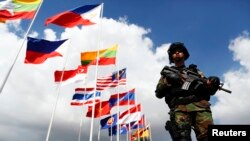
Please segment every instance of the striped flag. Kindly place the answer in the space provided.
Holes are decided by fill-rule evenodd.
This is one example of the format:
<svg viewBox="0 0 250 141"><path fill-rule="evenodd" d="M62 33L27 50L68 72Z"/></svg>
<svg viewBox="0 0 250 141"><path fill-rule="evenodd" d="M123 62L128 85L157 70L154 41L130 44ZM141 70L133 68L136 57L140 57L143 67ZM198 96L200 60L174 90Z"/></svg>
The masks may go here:
<svg viewBox="0 0 250 141"><path fill-rule="evenodd" d="M102 91L107 89L109 88L113 88L118 86L119 85L126 85L126 68L123 69L119 71L114 72L110 75L98 78L97 81L96 86L98 91Z"/></svg>
<svg viewBox="0 0 250 141"><path fill-rule="evenodd" d="M113 94L110 96L109 100L111 107L119 105L120 106L134 105L135 103L135 89L135 88L128 91L123 93Z"/></svg>
<svg viewBox="0 0 250 141"><path fill-rule="evenodd" d="M141 116L141 104L139 104L133 107L128 110L127 110L124 112L120 114L119 119L117 124L125 124L135 121L140 120Z"/></svg>
<svg viewBox="0 0 250 141"><path fill-rule="evenodd" d="M76 26L79 25L84 25L84 26L88 25L92 25L98 23L100 19L100 17L102 6L101 4L97 4L95 5L86 5L75 8L71 10L68 10L64 12L62 12L46 19L45 23L46 27L48 24L53 24L67 28L71 28Z"/></svg>
<svg viewBox="0 0 250 141"><path fill-rule="evenodd" d="M54 79L56 83L62 83L62 85L66 85L72 83L81 82L79 81L84 81L87 73L87 68L83 66L78 66L78 68L73 70L65 70L61 71L57 70L54 72Z"/></svg>
<svg viewBox="0 0 250 141"><path fill-rule="evenodd" d="M5 0L0 2L0 21L12 20L21 19L31 19L34 17L37 10L39 6L42 1L40 0Z"/></svg>
<svg viewBox="0 0 250 141"><path fill-rule="evenodd" d="M116 61L116 56L118 45L114 45L114 46L109 48L97 51L82 52L81 55L81 63L83 66L96 65L97 63L96 59L97 57L98 56L99 57L98 62L98 65L104 66L105 65L115 65ZM98 54L99 52L99 56L98 55Z"/></svg>
<svg viewBox="0 0 250 141"><path fill-rule="evenodd" d="M73 96L71 103L72 106L81 106L87 104L92 104L95 99L96 104L97 102L101 102L100 101L101 92L98 92L97 90L95 97L94 96L94 88L76 88L75 90L75 94Z"/></svg>
<svg viewBox="0 0 250 141"><path fill-rule="evenodd" d="M26 53L25 62L27 64L41 64L43 63L49 58L60 56L62 56L60 52L57 51L57 50L67 39L66 40L52 41L42 39L38 39L30 37L27 37L27 49Z"/></svg>

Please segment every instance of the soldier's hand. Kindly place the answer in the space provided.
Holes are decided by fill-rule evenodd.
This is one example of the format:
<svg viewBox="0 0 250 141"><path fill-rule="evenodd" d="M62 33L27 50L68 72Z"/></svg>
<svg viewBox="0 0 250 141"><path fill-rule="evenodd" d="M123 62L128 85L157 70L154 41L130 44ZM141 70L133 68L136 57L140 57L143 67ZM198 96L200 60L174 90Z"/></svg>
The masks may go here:
<svg viewBox="0 0 250 141"><path fill-rule="evenodd" d="M208 76L208 81L207 82L208 86L213 88L218 89L220 84L220 80L219 77L215 76L210 76L209 78Z"/></svg>

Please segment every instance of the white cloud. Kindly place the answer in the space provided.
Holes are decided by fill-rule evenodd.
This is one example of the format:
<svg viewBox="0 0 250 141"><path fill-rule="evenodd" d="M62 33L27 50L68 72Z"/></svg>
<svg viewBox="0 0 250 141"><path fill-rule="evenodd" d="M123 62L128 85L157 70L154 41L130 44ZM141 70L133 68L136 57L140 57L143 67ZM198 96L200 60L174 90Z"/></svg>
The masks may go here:
<svg viewBox="0 0 250 141"><path fill-rule="evenodd" d="M25 45L22 50L1 95L0 102L2 106L0 108L1 118L0 122L6 124L1 124L1 129L8 129L13 135L0 135L0 140L10 141L15 140L25 132L26 136L24 140L41 140L45 138L53 108L56 100L56 96L59 91L59 98L52 127L51 137L63 140L65 134L58 132L58 124L66 123L59 128L65 128L62 132L78 131L81 112L80 108L70 106L69 104L76 87L79 87L83 84L72 84L58 89L54 83L53 72L62 69L66 59L66 55L62 58L58 57L47 60L44 64L36 65L24 64L23 62L25 55ZM127 68L127 77L129 85L128 88L136 88L136 98L138 103L142 103L144 113L151 124L153 129L160 125L159 133L164 132L162 124L165 122L165 118L159 119L166 110L164 100L155 99L154 92L155 87L160 75L159 73L163 66L163 61L158 58L164 58L164 53L159 56L160 50L155 55L152 50L153 42L146 35L151 31L133 24L128 24L124 19L122 22L104 18L102 25L77 27L66 29L61 35L61 37L56 37L56 32L51 29L44 29L44 38L49 40L62 39L70 39L67 43L63 44L62 48L66 49L68 57L65 69L71 69L80 64L80 52L105 48L110 47L115 44L119 45L117 62L117 66L99 67L99 75L110 73L118 69ZM1 64L1 69L4 73L0 74L2 79L5 76L23 40L9 31L6 25L1 25L1 42L4 47L1 48L1 54L0 58ZM96 67L91 67L89 81L93 81L93 75ZM152 115L152 107L163 107ZM32 36L38 36L37 32L33 31ZM30 135L28 131L32 134L40 137L40 139ZM72 136L77 136L76 132L69 134ZM164 48L165 51L166 46L157 48L159 49ZM167 113L163 116L167 117Z"/></svg>
<svg viewBox="0 0 250 141"><path fill-rule="evenodd" d="M25 48L24 47L6 84L3 92L0 96L0 112L1 116L0 123L0 131L6 134L0 134L0 140L10 141L15 140L23 141L30 140L41 140L45 139L48 127L55 103L57 94L59 94L58 105L57 105L53 125L52 123L51 139L60 140L77 139L78 135L80 116L83 116L83 125L84 139L90 131L86 131L85 127L89 127L89 120L83 115L81 108L69 106L70 101L74 92L74 88L82 86L84 84L73 84L59 88L55 85L53 74L55 70L62 70L68 54L65 69L73 69L80 64L80 52L100 49L110 47L115 44L119 45L117 57L117 66L100 67L98 71L100 75L109 73L117 69L127 68L128 88L136 87L136 98L139 103L142 103L143 109L147 119L151 124L154 140L169 139L168 135L164 128L165 121L169 118L167 113L168 109L163 99L161 100L157 99L154 92L157 82L160 76L160 72L164 65L168 65L168 59L167 50L169 43L164 44L156 48L155 52L152 50L153 44L152 40L147 35L151 30L132 24L128 24L125 20L119 21L104 18L101 25L77 27L67 29L62 33L57 33L52 29L44 29L44 38L52 40L59 39L70 39L58 49L63 49L65 53L63 58L58 57L47 60L44 64L38 65L24 64ZM242 68L234 71L230 71L225 74L225 88L229 87L233 91L232 95L223 94L220 91L216 96L219 100L213 107L214 115L216 119L223 123L249 123L249 114L246 112L249 105L247 101L249 98L248 92L249 80L249 59L248 55L243 53L249 52L249 37L244 34L231 42L229 49L234 52L235 60L241 62ZM0 78L4 78L23 40L10 31L8 25L0 25L1 42L0 55L0 67L2 72ZM89 76L87 83L91 83L94 78L95 67L90 67ZM101 131L101 135L105 136L107 131ZM33 31L32 35L38 36L37 32ZM96 120L95 124L96 130L98 120ZM98 135L95 129L93 134ZM19 138L25 135L25 138ZM55 36L60 34L60 37ZM83 109L86 111L87 107ZM20 28L20 25L16 27Z"/></svg>
<svg viewBox="0 0 250 141"><path fill-rule="evenodd" d="M243 34L232 40L229 46L229 49L233 52L234 60L239 62L241 66L237 70L233 70L229 71L224 74L225 82L225 88L228 88L232 90L232 94L230 95L226 94L223 92L219 92L216 96L218 100L218 101L213 107L213 108L215 119L219 121L219 123L226 124L249 124L250 122L250 114L248 108L249 110L250 105L249 101L250 97L249 93L250 89L249 84L250 86L250 71L249 73L250 67L250 58L248 53L250 52L250 38L248 32L244 31Z"/></svg>

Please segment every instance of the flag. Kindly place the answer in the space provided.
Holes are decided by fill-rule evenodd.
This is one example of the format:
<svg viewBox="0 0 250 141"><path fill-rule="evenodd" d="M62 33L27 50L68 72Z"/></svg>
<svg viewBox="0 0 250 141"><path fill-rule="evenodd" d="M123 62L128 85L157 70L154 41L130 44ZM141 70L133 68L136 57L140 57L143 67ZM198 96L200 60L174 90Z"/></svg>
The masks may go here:
<svg viewBox="0 0 250 141"><path fill-rule="evenodd" d="M0 19L0 23L5 23L7 21Z"/></svg>
<svg viewBox="0 0 250 141"><path fill-rule="evenodd" d="M117 135L117 130L118 126L119 126L119 131L120 129L119 134L127 134L128 133L128 129L127 125L119 125L115 125L115 126L108 128L109 134L109 136Z"/></svg>
<svg viewBox="0 0 250 141"><path fill-rule="evenodd" d="M109 100L111 107L119 105L119 106L134 105L135 103L135 89L131 89L133 90L130 90L127 92L115 94L112 94L109 99Z"/></svg>
<svg viewBox="0 0 250 141"><path fill-rule="evenodd" d="M38 39L29 37L27 39L27 48L26 55L24 63L29 64L41 64L43 63L49 58L60 56L62 56L60 53L55 51L58 47L62 45L67 39L66 40L54 41L50 41L42 39Z"/></svg>
<svg viewBox="0 0 250 141"><path fill-rule="evenodd" d="M110 128L116 125L116 124L118 120L118 114L114 114L114 115L109 116L100 120L101 129L105 129Z"/></svg>
<svg viewBox="0 0 250 141"><path fill-rule="evenodd" d="M116 56L118 45L114 45L113 47L105 49L99 51L99 58L98 65L114 65L116 62ZM84 66L92 65L96 65L96 61L98 53L98 51L92 51L88 52L82 52L81 55L81 64Z"/></svg>
<svg viewBox="0 0 250 141"><path fill-rule="evenodd" d="M133 125L132 123L131 129L133 129L144 128L145 126L145 117L143 114L140 119L140 120L133 122Z"/></svg>
<svg viewBox="0 0 250 141"><path fill-rule="evenodd" d="M51 23L53 24L67 28L70 28L79 25L91 25L95 24L99 21L101 12L101 4L96 4L98 5L87 5L76 8L72 10L66 11L53 16L47 19L46 18L45 24L46 26Z"/></svg>
<svg viewBox="0 0 250 141"><path fill-rule="evenodd" d="M141 105L139 104L133 107L128 110L124 111L123 113L119 115L119 119L117 124L124 124L139 120L141 116Z"/></svg>
<svg viewBox="0 0 250 141"><path fill-rule="evenodd" d="M105 89L117 87L119 85L126 85L126 68L125 68L118 71L114 72L110 75L105 76L103 77L97 78L96 89L99 91L105 90Z"/></svg>
<svg viewBox="0 0 250 141"><path fill-rule="evenodd" d="M101 92L96 91L96 94L94 98L94 88L76 88L75 90L75 94L73 96L71 103L72 106L81 106L85 104L92 104L94 99L95 99L96 104L98 102L100 102L100 100Z"/></svg>
<svg viewBox="0 0 250 141"><path fill-rule="evenodd" d="M147 125L146 128L137 129L136 132L135 130L131 137L132 141L136 141L137 138L138 140L138 136L141 141L141 138L145 140L149 140L150 133L149 129L149 125Z"/></svg>
<svg viewBox="0 0 250 141"><path fill-rule="evenodd" d="M62 83L64 85L71 83L82 81L84 81L86 76L87 70L87 68L83 66L78 66L78 68L74 70L68 70L58 71L58 70L54 72L54 79L56 83Z"/></svg>
<svg viewBox="0 0 250 141"><path fill-rule="evenodd" d="M100 102L96 104L95 103L95 107L94 118L96 118L106 115L110 114L110 111L111 109L108 101L102 101ZM88 109L86 116L87 117L92 117L92 113L93 109L92 111L93 107L91 106L89 106Z"/></svg>
<svg viewBox="0 0 250 141"><path fill-rule="evenodd" d="M131 128L134 123L135 122L131 122L126 124L121 124L119 125L120 131L119 133L122 134L126 134L133 128ZM118 134L117 133L117 129L118 125L116 125L111 128L109 128L109 136L114 135Z"/></svg>
<svg viewBox="0 0 250 141"><path fill-rule="evenodd" d="M0 2L0 21L12 20L21 19L31 19L33 18L35 14L37 9L39 6L41 2L41 0L8 0Z"/></svg>

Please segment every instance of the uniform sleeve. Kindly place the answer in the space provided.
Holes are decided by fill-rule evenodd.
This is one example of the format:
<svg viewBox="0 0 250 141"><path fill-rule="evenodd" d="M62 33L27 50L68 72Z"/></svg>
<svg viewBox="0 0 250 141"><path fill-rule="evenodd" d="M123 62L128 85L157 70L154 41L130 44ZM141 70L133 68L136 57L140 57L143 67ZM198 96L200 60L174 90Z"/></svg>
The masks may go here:
<svg viewBox="0 0 250 141"><path fill-rule="evenodd" d="M160 78L156 87L155 93L157 98L162 98L167 94L169 93L170 89L170 87L166 79L166 77L165 79L162 75L161 78Z"/></svg>

